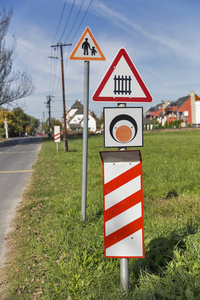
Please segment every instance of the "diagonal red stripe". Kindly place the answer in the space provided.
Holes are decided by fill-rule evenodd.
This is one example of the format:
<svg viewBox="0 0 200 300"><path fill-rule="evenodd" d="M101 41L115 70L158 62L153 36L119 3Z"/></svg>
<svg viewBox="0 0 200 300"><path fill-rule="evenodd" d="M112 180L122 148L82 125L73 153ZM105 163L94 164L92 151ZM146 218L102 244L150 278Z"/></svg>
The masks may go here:
<svg viewBox="0 0 200 300"><path fill-rule="evenodd" d="M105 249L106 249L111 246L115 244L124 239L130 235L136 232L142 228L143 228L143 217L141 217L136 220L132 222L120 229L113 233L109 235L104 237L104 241Z"/></svg>
<svg viewBox="0 0 200 300"><path fill-rule="evenodd" d="M137 176L142 175L142 164L140 161L140 163L132 168L116 177L110 181L108 183L104 184L103 189L104 196L108 194L114 190L125 184L131 180L137 177Z"/></svg>
<svg viewBox="0 0 200 300"><path fill-rule="evenodd" d="M138 203L143 201L143 194L142 190L139 190L139 191L133 194L125 199L114 205L108 209L104 211L104 222L106 222L111 219L128 209L137 204Z"/></svg>

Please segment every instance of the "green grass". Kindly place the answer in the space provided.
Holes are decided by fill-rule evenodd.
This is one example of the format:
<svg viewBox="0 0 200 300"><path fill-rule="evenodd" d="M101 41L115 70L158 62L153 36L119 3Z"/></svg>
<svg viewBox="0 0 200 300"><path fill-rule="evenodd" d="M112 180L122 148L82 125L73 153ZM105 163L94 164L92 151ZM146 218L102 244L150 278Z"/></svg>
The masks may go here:
<svg viewBox="0 0 200 300"><path fill-rule="evenodd" d="M0 137L0 143L1 143L7 139Z"/></svg>
<svg viewBox="0 0 200 300"><path fill-rule="evenodd" d="M99 151L103 150L103 136L90 136L88 142L88 182L87 205L87 220L85 224L81 219L82 149L82 139L70 137L69 142L69 152L65 154L63 142L60 146L57 154L54 141L44 140L38 161L35 165L31 183L25 193L23 204L19 211L15 229L10 238L10 262L5 270L5 274L3 299L71 299L75 300L84 299L104 300L115 299L186 299L191 300L200 298L200 183L200 130L191 130L189 131L160 132L144 134L144 146L141 150L143 163L144 224L145 240L145 259L129 259L130 286L128 295L122 295L120 291L119 264L119 259L109 258L104 258L103 217L102 168Z"/></svg>

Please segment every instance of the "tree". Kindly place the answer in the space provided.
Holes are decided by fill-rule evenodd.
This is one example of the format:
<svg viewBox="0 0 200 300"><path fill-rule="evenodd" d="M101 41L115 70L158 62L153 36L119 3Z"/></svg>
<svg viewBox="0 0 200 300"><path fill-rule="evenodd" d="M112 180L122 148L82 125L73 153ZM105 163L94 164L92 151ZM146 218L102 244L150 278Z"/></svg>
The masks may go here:
<svg viewBox="0 0 200 300"><path fill-rule="evenodd" d="M13 112L18 121L20 128L19 132L21 132L21 134L25 134L26 131L29 134L35 133L37 128L38 128L40 123L39 119L37 119L24 113L23 109L19 107L17 107L13 109Z"/></svg>
<svg viewBox="0 0 200 300"><path fill-rule="evenodd" d="M6 109L2 108L0 110L0 135L4 135L5 134L4 125L5 117L7 118L8 130L9 136L12 137L16 136L23 135L27 132L27 134L31 135L32 133L36 133L36 130L39 126L39 120L35 118L24 113L24 111L19 107L13 109L13 111L10 111Z"/></svg>
<svg viewBox="0 0 200 300"><path fill-rule="evenodd" d="M12 137L19 135L20 127L18 120L14 113L6 109L2 108L0 111L0 128L4 129L4 124L5 118L7 119L8 129L9 136ZM4 130L1 132L5 132Z"/></svg>
<svg viewBox="0 0 200 300"><path fill-rule="evenodd" d="M57 119L53 118L51 118L51 130L52 132L54 130L54 126L61 126L61 122ZM49 119L47 119L45 123L45 133L48 133L49 131Z"/></svg>
<svg viewBox="0 0 200 300"><path fill-rule="evenodd" d="M16 42L14 39L14 44L8 49L5 44L5 38L10 22L12 15L12 9L6 11L4 8L0 13L0 106L30 95L34 92L34 86L32 82L32 78L24 71L16 70L18 71L13 71L13 54L16 46Z"/></svg>

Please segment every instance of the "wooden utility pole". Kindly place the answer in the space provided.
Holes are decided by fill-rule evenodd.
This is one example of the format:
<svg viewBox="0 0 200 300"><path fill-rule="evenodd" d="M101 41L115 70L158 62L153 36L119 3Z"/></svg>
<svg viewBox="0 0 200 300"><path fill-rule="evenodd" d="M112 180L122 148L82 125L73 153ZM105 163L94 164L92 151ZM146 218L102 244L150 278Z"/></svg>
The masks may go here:
<svg viewBox="0 0 200 300"><path fill-rule="evenodd" d="M49 125L48 128L49 126L48 133L48 137L51 137L51 129L52 131L51 124L52 126L51 119L51 98L54 96L48 95L50 96L46 96L47 100L46 104L47 104L48 111L49 117Z"/></svg>
<svg viewBox="0 0 200 300"><path fill-rule="evenodd" d="M69 151L68 150L68 145L67 132L66 115L65 98L65 91L64 76L63 59L63 51L62 47L65 46L70 46L73 44L63 44L62 43L55 45L51 45L51 47L60 47L61 63L61 67L62 83L62 87L63 103L63 109L64 125L64 138L65 152Z"/></svg>
<svg viewBox="0 0 200 300"><path fill-rule="evenodd" d="M48 136L51 137L51 96L48 96L47 106L48 106L49 120L49 129Z"/></svg>

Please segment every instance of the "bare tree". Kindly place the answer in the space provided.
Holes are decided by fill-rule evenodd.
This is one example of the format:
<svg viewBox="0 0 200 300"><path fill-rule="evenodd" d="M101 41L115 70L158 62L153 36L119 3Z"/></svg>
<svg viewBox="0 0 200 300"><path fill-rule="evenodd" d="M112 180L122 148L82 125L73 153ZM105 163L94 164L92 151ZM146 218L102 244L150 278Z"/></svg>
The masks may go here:
<svg viewBox="0 0 200 300"><path fill-rule="evenodd" d="M9 103L24 97L31 95L34 91L34 87L31 76L24 71L16 70L18 71L13 71L13 54L16 46L16 42L9 48L11 49L6 48L5 43L5 38L10 22L12 15L12 8L7 12L4 8L0 13L0 107L4 104L9 104Z"/></svg>

